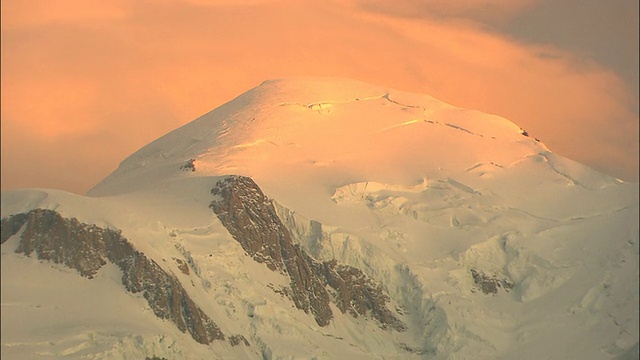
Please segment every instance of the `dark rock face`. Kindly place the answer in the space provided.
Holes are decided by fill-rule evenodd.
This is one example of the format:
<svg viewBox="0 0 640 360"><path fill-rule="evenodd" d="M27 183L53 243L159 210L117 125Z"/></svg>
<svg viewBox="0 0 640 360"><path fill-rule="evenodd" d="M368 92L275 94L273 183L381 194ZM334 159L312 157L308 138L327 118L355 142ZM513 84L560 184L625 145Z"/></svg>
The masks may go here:
<svg viewBox="0 0 640 360"><path fill-rule="evenodd" d="M2 244L19 231L27 220L28 217L27 214L17 214L8 217L4 219L2 219L0 227L0 244Z"/></svg>
<svg viewBox="0 0 640 360"><path fill-rule="evenodd" d="M385 305L390 299L384 292L381 285L377 284L358 269L350 266L337 264L337 261L334 260L321 263L314 262L314 266L317 274L321 274L324 278L327 284L335 290L336 294L334 301L343 314L349 312L352 316L357 317L361 315L365 316L369 313L373 317L380 323L382 328L389 326L394 329L401 331L406 329L404 324L399 320L395 316Z"/></svg>
<svg viewBox="0 0 640 360"><path fill-rule="evenodd" d="M181 170L186 171L192 171L192 172L196 171L195 163L195 159L190 159L182 165L180 167Z"/></svg>
<svg viewBox="0 0 640 360"><path fill-rule="evenodd" d="M332 312L329 306L329 295L320 279L313 275L311 267L299 246L293 244L289 234L277 215L275 209L270 201L261 191L252 179L245 177L233 176L218 182L212 190L212 194L220 198L213 201L210 206L214 212L233 237L240 243L244 250L258 262L266 264L269 269L290 275L291 283L291 291L290 295L298 308L313 314L317 323L321 326L327 325L332 318Z"/></svg>
<svg viewBox="0 0 640 360"><path fill-rule="evenodd" d="M514 284L508 280L504 278L500 278L495 275L490 276L476 270L472 268L470 271L475 283L484 294L496 294L499 288L503 289L507 292L514 287Z"/></svg>
<svg viewBox="0 0 640 360"><path fill-rule="evenodd" d="M366 277L360 270L349 266L339 265L334 261L321 263L311 258L298 245L294 244L288 231L279 218L273 205L251 178L240 176L232 176L218 182L211 192L217 198L209 205L222 223L248 254L274 271L278 271L290 277L290 290L285 293L291 297L297 308L313 315L319 326L327 326L333 317L329 302L334 302L343 313L349 312L352 316L369 315L377 320L382 328L389 326L400 331L405 329L404 324L390 311L385 307L390 298L384 294L382 287ZM333 288L332 295L326 288Z"/></svg>
<svg viewBox="0 0 640 360"><path fill-rule="evenodd" d="M173 258L181 272L186 275L190 275L189 266L185 261L177 258Z"/></svg>
<svg viewBox="0 0 640 360"><path fill-rule="evenodd" d="M136 250L119 232L81 223L76 218L66 219L53 210L35 209L26 214L21 214L2 219L2 238L3 242L24 227L19 244L15 251L29 256L35 252L38 259L49 260L76 270L83 276L90 278L108 261L117 265L123 273L122 281L127 290L134 293L142 292L156 316L172 321L182 332L188 332L199 343L208 344L217 339L224 340L224 335L217 326L192 300L175 276L166 272L155 262Z"/></svg>
<svg viewBox="0 0 640 360"><path fill-rule="evenodd" d="M238 335L233 335L229 337L229 343L233 346L237 346L241 344L243 344L246 346L250 346L250 345L246 338L242 335Z"/></svg>

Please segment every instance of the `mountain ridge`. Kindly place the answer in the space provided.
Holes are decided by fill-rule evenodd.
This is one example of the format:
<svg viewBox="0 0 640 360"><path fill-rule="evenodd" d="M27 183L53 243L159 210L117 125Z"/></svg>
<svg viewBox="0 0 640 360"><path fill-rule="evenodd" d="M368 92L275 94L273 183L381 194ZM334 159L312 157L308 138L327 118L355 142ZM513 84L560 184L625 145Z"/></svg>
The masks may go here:
<svg viewBox="0 0 640 360"><path fill-rule="evenodd" d="M84 196L48 189L15 190L2 193L2 308L13 310L3 321L2 355L83 358L258 358L451 359L624 358L638 349L638 184L624 182L553 153L524 130L506 119L450 106L431 97L343 79L290 79L267 81L226 104L156 140L125 159L115 171ZM178 282L185 303L197 304L199 310L174 312L162 322L150 299L168 298L166 289L153 284L128 296L124 270L103 255L89 281L54 264L90 245L89 228L119 232L136 253ZM32 211L77 221L80 230L61 236L56 226L38 227L39 244L58 244L56 250L30 252L20 245ZM196 315L215 324L227 340L197 341L186 325ZM110 310L103 298L116 298L119 310L102 319L72 293ZM132 271L131 283L144 282L143 271Z"/></svg>

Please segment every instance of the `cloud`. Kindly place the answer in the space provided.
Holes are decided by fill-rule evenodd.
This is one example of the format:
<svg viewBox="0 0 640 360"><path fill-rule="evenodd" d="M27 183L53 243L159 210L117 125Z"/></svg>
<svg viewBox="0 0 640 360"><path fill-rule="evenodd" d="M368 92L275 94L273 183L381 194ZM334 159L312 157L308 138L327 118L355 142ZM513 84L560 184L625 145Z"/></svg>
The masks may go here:
<svg viewBox="0 0 640 360"><path fill-rule="evenodd" d="M31 27L36 26L41 26L49 24L68 24L72 23L79 24L88 24L95 21L121 19L127 15L127 9L128 1L124 0L112 0L108 1L96 0L65 0L64 2L35 0L6 0L1 3L2 17L2 29Z"/></svg>
<svg viewBox="0 0 640 360"><path fill-rule="evenodd" d="M429 94L454 105L502 115L522 126L557 152L619 176L637 179L638 115L630 109L629 91L615 73L556 48L520 43L467 22L444 22L431 19L387 15L340 2L316 3L278 1L226 6L221 2L212 7L188 2L148 2L124 1L101 17L81 6L78 13L42 20L44 9L34 2L33 20L24 10L11 24L2 23L2 167L3 189L31 185L46 186L47 170L58 160L56 187L82 193L114 169L117 162L150 141L220 105L266 79L293 76L330 76L349 77L402 90ZM61 174L78 174L92 168L81 185L71 177L66 183ZM449 10L467 11L468 5L457 1ZM509 11L521 11L515 4Z"/></svg>
<svg viewBox="0 0 640 360"><path fill-rule="evenodd" d="M450 18L458 18L471 19L484 22L499 23L509 20L532 7L541 0L423 0L397 0L392 2L383 0L357 0L353 3L362 9L388 16L397 16L409 18L423 18L435 20L440 20Z"/></svg>

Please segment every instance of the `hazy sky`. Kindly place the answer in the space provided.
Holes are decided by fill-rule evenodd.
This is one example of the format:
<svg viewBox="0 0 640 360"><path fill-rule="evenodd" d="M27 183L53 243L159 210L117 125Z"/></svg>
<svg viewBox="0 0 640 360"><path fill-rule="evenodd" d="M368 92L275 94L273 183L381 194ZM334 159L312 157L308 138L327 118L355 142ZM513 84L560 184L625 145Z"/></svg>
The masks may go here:
<svg viewBox="0 0 640 360"><path fill-rule="evenodd" d="M102 0L2 0L1 45L1 145L2 189L46 186L82 194L115 169L121 160L151 141L209 111L268 79L295 76L335 76L352 78L407 91L426 93L454 105L505 116L548 145L553 151L626 180L638 181L638 0L333 0L317 1L234 0Z"/></svg>

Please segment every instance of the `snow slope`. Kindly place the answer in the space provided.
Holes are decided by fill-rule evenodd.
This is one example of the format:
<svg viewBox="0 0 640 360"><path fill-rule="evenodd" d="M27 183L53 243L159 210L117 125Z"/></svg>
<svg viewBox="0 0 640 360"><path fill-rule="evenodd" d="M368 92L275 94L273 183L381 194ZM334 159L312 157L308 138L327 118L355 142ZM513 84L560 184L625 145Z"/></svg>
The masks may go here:
<svg viewBox="0 0 640 360"><path fill-rule="evenodd" d="M226 334L244 334L251 346L231 346L227 343L198 344L167 322L155 318L139 295L123 293L117 267L105 267L95 279L80 278L74 271L14 253L19 233L2 245L2 357L27 358L35 354L44 358L135 358L158 356L169 358L230 358L533 359L614 359L638 357L638 184L623 182L555 154L512 122L497 116L454 107L425 95L411 94L345 79L291 79L268 81L137 151L84 197L44 188L2 193L2 218L37 208L54 209L62 215L107 228L119 229L138 249L177 276L195 300ZM287 284L284 277L251 260L209 209L210 190L220 176L231 174L250 176L276 204L281 218L304 249L318 260L334 259L358 268L382 284L404 316L407 332L384 331L366 319L349 317L338 312L329 327L318 327L311 316L293 308L290 301L271 289ZM180 274L174 259L185 259L192 273Z"/></svg>

